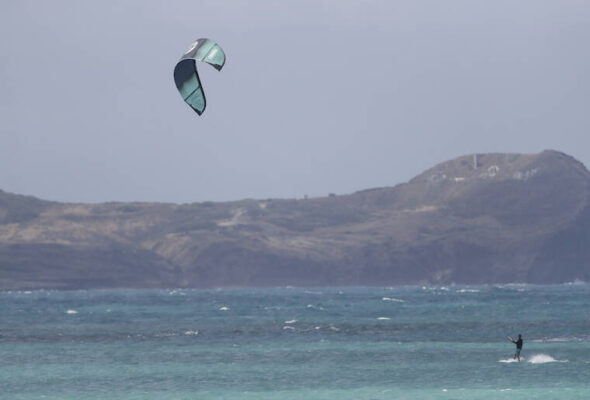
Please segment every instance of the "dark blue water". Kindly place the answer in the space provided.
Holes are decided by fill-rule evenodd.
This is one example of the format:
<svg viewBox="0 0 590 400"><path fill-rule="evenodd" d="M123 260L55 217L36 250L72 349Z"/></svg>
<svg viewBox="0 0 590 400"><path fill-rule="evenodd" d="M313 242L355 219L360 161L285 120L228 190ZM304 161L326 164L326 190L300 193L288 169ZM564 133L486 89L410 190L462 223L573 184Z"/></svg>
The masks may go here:
<svg viewBox="0 0 590 400"><path fill-rule="evenodd" d="M246 290L143 290L0 292L0 399L384 399L501 399L505 398L590 399L590 284L549 286L526 285L374 288L293 288ZM521 333L525 341L522 363L511 362L515 346L505 338Z"/></svg>

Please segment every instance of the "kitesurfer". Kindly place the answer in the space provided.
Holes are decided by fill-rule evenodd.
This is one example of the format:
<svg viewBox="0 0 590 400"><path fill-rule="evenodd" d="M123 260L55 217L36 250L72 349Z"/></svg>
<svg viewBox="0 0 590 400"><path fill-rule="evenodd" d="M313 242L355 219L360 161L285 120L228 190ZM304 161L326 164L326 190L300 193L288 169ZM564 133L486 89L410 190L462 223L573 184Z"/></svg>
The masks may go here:
<svg viewBox="0 0 590 400"><path fill-rule="evenodd" d="M513 340L512 338L508 337L509 340L516 345L516 350L513 358L518 360L520 363L520 354L522 349L523 343L522 335L520 333L518 336L518 340Z"/></svg>

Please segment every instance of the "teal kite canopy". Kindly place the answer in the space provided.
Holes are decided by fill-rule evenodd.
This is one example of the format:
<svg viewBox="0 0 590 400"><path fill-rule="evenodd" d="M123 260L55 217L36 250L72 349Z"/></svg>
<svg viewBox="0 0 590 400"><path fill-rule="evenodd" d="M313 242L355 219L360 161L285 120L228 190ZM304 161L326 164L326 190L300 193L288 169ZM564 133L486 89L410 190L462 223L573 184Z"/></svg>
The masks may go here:
<svg viewBox="0 0 590 400"><path fill-rule="evenodd" d="M225 65L225 54L218 44L206 38L202 38L194 41L177 63L174 70L174 78L177 89L186 103L200 116L204 111L206 106L206 99L197 70L196 64L196 60L210 64L219 71Z"/></svg>

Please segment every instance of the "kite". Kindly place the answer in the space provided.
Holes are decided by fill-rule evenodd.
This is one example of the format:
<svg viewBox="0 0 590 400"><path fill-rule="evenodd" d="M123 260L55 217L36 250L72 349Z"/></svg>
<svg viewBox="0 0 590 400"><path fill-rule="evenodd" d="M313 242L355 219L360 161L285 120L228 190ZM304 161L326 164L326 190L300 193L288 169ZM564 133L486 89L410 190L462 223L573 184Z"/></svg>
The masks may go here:
<svg viewBox="0 0 590 400"><path fill-rule="evenodd" d="M206 106L206 99L197 70L196 61L204 62L212 66L219 71L222 69L225 63L225 54L219 45L211 40L206 38L202 38L194 41L177 63L174 70L174 78L177 89L186 103L200 116L204 111Z"/></svg>

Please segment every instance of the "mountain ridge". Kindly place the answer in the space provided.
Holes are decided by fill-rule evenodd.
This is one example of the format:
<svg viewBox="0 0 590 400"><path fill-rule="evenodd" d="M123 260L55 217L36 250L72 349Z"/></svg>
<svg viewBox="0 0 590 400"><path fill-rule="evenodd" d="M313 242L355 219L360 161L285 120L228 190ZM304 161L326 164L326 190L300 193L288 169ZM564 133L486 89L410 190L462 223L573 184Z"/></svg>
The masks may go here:
<svg viewBox="0 0 590 400"><path fill-rule="evenodd" d="M549 150L534 154L483 153L461 156L441 163L396 186L363 190L346 195L299 199L243 200L219 203L208 202L187 204L140 202L117 202L90 204L52 202L0 191L0 289L155 287L215 287L433 284L466 283L558 283L590 279L590 233L590 174L581 162L564 153Z"/></svg>

